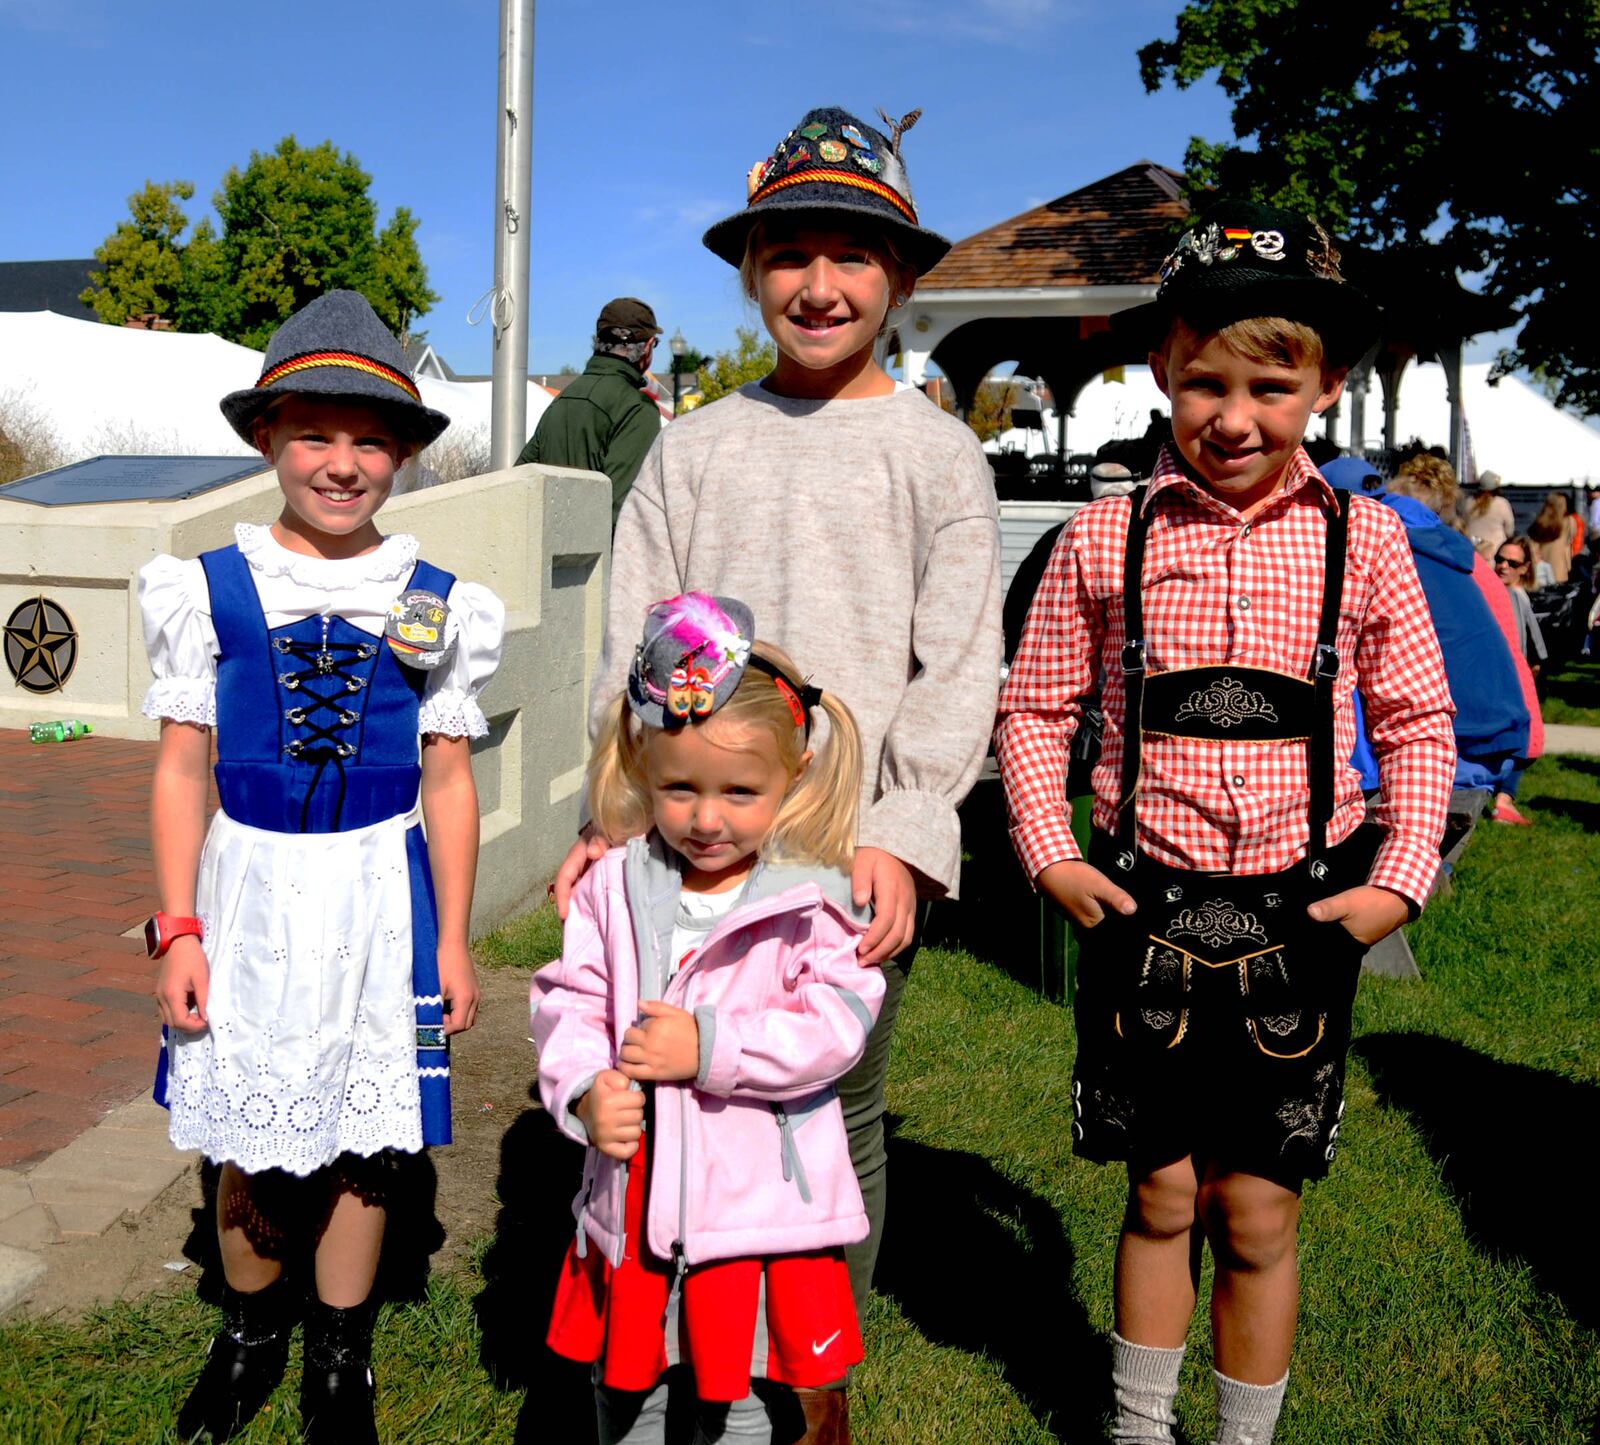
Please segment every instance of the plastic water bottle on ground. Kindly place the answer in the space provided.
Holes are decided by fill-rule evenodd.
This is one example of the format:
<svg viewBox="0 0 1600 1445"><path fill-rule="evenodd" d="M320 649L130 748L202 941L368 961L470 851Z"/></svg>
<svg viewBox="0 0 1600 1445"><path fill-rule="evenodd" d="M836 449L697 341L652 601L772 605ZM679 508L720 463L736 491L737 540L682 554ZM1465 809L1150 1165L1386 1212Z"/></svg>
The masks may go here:
<svg viewBox="0 0 1600 1445"><path fill-rule="evenodd" d="M70 719L66 720L32 723L29 728L30 742L35 744L73 740L92 733L92 726L88 723Z"/></svg>

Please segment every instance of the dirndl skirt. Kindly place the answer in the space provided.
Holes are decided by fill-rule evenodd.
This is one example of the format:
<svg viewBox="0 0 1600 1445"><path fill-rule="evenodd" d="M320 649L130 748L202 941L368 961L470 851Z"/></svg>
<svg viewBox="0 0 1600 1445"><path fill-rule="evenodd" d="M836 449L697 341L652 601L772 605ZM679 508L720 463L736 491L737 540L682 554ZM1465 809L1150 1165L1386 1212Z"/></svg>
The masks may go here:
<svg viewBox="0 0 1600 1445"><path fill-rule="evenodd" d="M219 811L213 818L200 862L196 896L210 972L206 1031L171 1034L157 1079L156 1098L169 1106L171 1142L252 1173L275 1168L303 1176L330 1164L343 1152L366 1156L391 1148L414 1153L434 1138L425 1138L419 1073L420 1013L428 1005L439 1019L433 905L416 810L359 829L322 834L286 834L245 826ZM431 998L413 984L414 953L421 942L434 969ZM446 1055L434 1027L427 1042L438 1045L430 1085L447 1087Z"/></svg>
<svg viewBox="0 0 1600 1445"><path fill-rule="evenodd" d="M671 1365L690 1364L698 1398L712 1403L745 1399L753 1376L804 1389L838 1382L864 1355L843 1249L782 1256L717 1261L688 1269L679 1292L673 1289L673 1266L651 1254L643 1238L650 1135L645 1144L628 1162L623 1263L614 1268L592 1244L582 1256L570 1244L562 1268L546 1342L556 1354L581 1362L600 1362L600 1384L624 1391L650 1391Z"/></svg>

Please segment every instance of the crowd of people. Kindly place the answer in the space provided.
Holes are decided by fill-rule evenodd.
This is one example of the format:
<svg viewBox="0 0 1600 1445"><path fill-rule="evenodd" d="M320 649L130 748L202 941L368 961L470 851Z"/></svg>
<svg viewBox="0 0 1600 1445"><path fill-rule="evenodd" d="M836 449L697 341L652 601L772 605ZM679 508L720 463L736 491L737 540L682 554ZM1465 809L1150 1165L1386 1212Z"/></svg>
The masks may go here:
<svg viewBox="0 0 1600 1445"><path fill-rule="evenodd" d="M1070 1125L1078 1154L1126 1170L1128 1206L1114 1251L1113 1440L1167 1445L1204 1249L1216 1262L1211 1312L1217 1445L1268 1445L1285 1396L1297 1313L1296 1245L1303 1188L1327 1174L1338 1148L1352 1003L1363 953L1426 905L1453 787L1467 781L1513 799L1518 771L1537 751L1528 615L1462 533L1449 467L1417 458L1375 498L1321 473L1301 443L1375 333L1375 309L1343 277L1338 248L1315 222L1272 207L1220 200L1178 239L1153 301L1116 318L1172 403L1170 436L1138 475L1127 458L1050 549L1003 684L997 498L976 436L874 360L888 317L950 245L915 210L902 147L918 111L882 126L824 107L805 115L746 176L745 202L704 237L739 276L777 350L772 374L672 424L611 474L618 501L604 645L591 688L587 820L551 888L565 926L562 956L533 979L531 1020L541 1101L584 1160L546 1344L590 1369L602 1445L664 1442L674 1401L694 1416L697 1440L841 1445L888 1195L884 1080L926 900L958 892L962 843L957 811L994 742L1020 865L1081 936ZM160 911L147 931L165 1036L158 1087L176 1143L222 1165L216 1224L225 1283L221 1324L176 1419L184 1441L230 1439L276 1388L301 1317L303 1438L346 1445L376 1442L373 1287L400 1154L449 1142L449 1038L474 1025L478 992L467 946L478 815L468 748L488 727L477 698L498 663L505 611L491 592L418 558L415 539L375 527L398 466L446 425L419 397L395 342L359 296L336 291L308 305L273 336L258 385L222 399L229 422L278 472L280 516L197 559L156 558L139 575L160 745L151 816ZM627 383L660 329L640 311L611 317L616 345L561 425L603 452L602 395ZM1066 768L1094 705L1103 725L1087 857L1071 830ZM213 733L220 812L204 817ZM1371 788L1347 762L1361 744L1371 757ZM308 1276L285 1268L310 1243Z"/></svg>

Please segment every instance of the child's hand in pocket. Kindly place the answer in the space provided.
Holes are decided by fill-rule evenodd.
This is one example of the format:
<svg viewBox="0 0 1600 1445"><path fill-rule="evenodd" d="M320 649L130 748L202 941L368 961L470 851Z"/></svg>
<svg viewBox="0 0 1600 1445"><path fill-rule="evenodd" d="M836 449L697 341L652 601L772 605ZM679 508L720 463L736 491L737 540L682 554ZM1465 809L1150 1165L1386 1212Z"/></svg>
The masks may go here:
<svg viewBox="0 0 1600 1445"><path fill-rule="evenodd" d="M694 1079L699 1073L699 1042L698 1027L692 1014L663 1002L653 1000L640 1003L642 1021L624 1032L620 1053L621 1071L631 1079L642 1081L669 1081Z"/></svg>
<svg viewBox="0 0 1600 1445"><path fill-rule="evenodd" d="M199 1033L208 1027L206 1008L209 990L209 963L199 939L188 934L174 939L160 965L155 993L162 1022L169 1028L188 1033Z"/></svg>
<svg viewBox="0 0 1600 1445"><path fill-rule="evenodd" d="M1127 915L1136 911L1135 899L1104 874L1084 860L1056 862L1042 870L1037 879L1038 888L1049 896L1081 927L1092 928L1102 921L1108 910Z"/></svg>
<svg viewBox="0 0 1600 1445"><path fill-rule="evenodd" d="M1409 916L1409 906L1402 896L1388 889L1370 885L1363 885L1309 904L1307 912L1314 921L1325 923L1339 923L1358 941L1369 948L1405 923Z"/></svg>

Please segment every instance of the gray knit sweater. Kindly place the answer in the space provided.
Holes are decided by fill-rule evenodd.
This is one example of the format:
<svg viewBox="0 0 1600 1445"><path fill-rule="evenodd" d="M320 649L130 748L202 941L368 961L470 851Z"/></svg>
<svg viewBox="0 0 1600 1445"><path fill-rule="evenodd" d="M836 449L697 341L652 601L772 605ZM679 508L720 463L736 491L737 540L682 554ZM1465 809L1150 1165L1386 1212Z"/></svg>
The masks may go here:
<svg viewBox="0 0 1600 1445"><path fill-rule="evenodd" d="M909 387L882 397L820 402L778 397L756 383L675 421L652 445L619 517L615 538L605 644L590 697L590 732L595 734L608 703L621 692L649 604L692 589L736 597L752 607L758 637L784 647L812 680L850 705L862 733L865 760L859 842L897 855L924 877L924 891L956 893L961 840L955 810L977 777L993 722L1002 654L997 511L991 472L973 432Z"/></svg>

